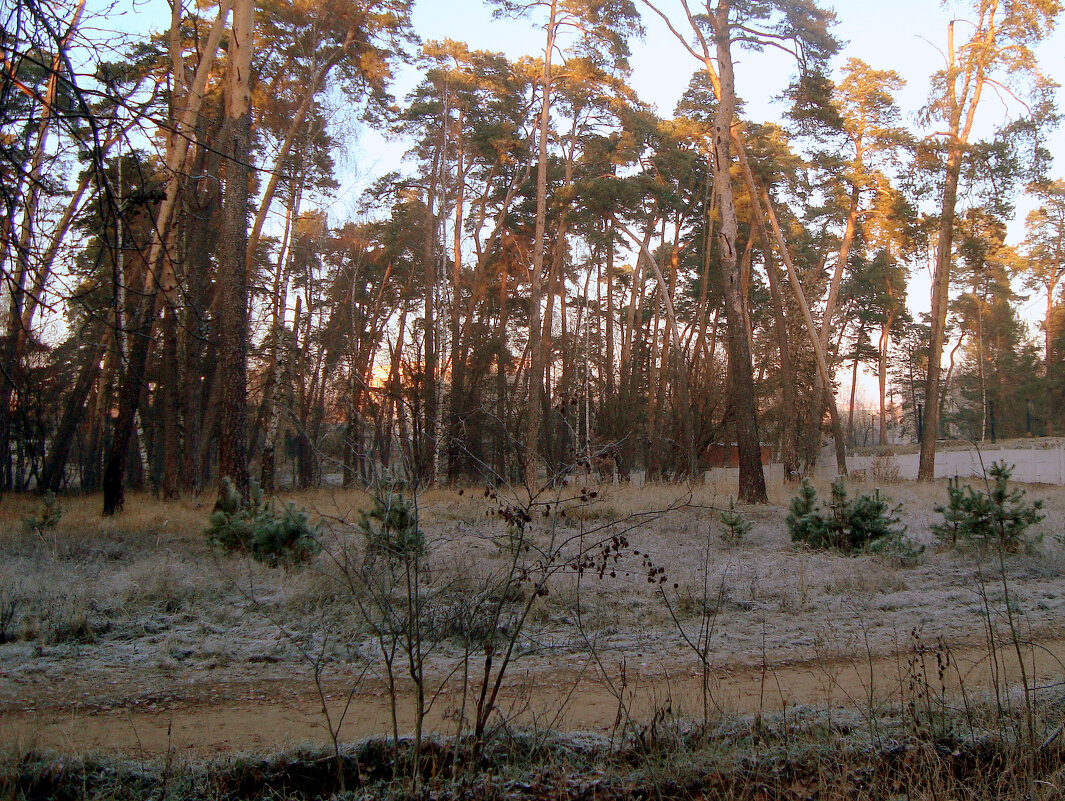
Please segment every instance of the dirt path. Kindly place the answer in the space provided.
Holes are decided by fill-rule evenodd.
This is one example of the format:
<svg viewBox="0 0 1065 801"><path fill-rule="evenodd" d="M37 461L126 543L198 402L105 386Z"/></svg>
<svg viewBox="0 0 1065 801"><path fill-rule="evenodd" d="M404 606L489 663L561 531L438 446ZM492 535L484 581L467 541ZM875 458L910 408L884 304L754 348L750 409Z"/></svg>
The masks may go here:
<svg viewBox="0 0 1065 801"><path fill-rule="evenodd" d="M701 718L705 698L713 714L779 711L801 705L866 710L915 698L920 702L944 692L959 701L1020 680L1017 656L1012 648L997 650L997 659L989 657L987 647L882 657L783 663L765 669L723 666L712 671L704 697L702 676L696 665L670 666L661 661L639 669L625 668L609 662L610 683L593 664L569 664L555 671L515 677L504 689L498 710L507 720L563 730L610 732L621 714L638 724L648 722L656 711L667 710L682 716ZM98 704L68 703L44 696L4 710L0 717L0 746L14 749L45 748L75 754L98 750L149 755L168 753L207 754L246 750L263 752L304 743L330 741L320 698L312 681L275 680L198 684L168 693L165 689L115 704L100 696ZM332 721L342 720L340 738L347 741L392 731L390 704L382 682L362 680L343 713L351 686L325 689ZM1065 639L1052 639L1024 651L1029 687L1061 682L1065 670ZM452 730L463 701L460 684L452 682L441 691L428 715L427 729L444 732ZM398 727L402 734L414 725L406 689L399 700Z"/></svg>

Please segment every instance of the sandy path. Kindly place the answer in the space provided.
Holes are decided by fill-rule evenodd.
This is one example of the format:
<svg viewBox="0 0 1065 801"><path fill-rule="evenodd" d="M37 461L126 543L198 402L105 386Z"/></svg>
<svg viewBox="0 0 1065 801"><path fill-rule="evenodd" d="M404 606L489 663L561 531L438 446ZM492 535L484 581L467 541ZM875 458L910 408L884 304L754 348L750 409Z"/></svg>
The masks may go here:
<svg viewBox="0 0 1065 801"><path fill-rule="evenodd" d="M157 691L115 704L101 696L97 705L43 696L0 712L0 746L14 749L47 748L75 754L95 750L154 755L168 752L206 754L244 750L263 751L310 742L329 742L321 701L312 682L274 679L195 684L171 692ZM997 674L999 686L1019 682L1017 655L1012 648L999 650L997 666L983 646L951 650L948 666L941 680L936 652L880 657L781 663L767 668L715 667L709 683L711 710L740 713L789 709L798 705L842 707L861 710L911 699L915 693L934 696L945 689L956 701L989 691ZM702 717L703 681L697 666L657 662L638 668L626 668L627 686L620 688L620 664L606 663L614 690L593 665L573 663L553 671L512 677L497 707L508 720L568 730L611 732L619 715L619 694L632 721L645 724L657 710L669 709L683 716ZM326 688L328 706L334 722L342 717L341 740L391 732L391 715L387 692L380 681L362 680L345 715L341 716L351 685ZM1029 686L1059 685L1065 672L1065 639L1050 639L1025 652ZM427 729L445 732L453 730L462 701L461 687L452 681L440 694L428 715ZM400 697L398 723L401 733L411 730L410 695Z"/></svg>

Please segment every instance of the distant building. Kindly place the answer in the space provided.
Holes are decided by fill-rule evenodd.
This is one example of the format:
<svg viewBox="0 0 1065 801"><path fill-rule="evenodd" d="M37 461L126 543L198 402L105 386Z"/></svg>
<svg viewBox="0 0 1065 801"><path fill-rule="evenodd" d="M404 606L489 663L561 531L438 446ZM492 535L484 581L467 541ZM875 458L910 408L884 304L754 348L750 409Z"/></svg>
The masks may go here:
<svg viewBox="0 0 1065 801"><path fill-rule="evenodd" d="M705 450L705 465L709 468L739 468L739 461L738 444L712 444ZM769 465L772 460L773 449L769 446L761 444L761 465Z"/></svg>

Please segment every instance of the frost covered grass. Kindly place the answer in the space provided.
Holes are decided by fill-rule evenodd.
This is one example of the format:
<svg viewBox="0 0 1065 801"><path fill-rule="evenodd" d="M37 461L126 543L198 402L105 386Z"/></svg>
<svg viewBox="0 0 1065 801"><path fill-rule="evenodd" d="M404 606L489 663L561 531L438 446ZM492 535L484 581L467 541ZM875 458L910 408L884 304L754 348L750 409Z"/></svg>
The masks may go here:
<svg viewBox="0 0 1065 801"><path fill-rule="evenodd" d="M664 592L690 601L708 586L725 602L721 607L720 657L743 661L808 645L813 631L830 628L844 650L858 634L884 648L917 625L929 636L980 636L976 580L996 567L985 553L938 548L930 529L946 490L942 482L935 485L897 484L881 487L882 494L903 504L902 521L910 537L928 548L913 567L899 566L891 558L866 555L852 559L792 547L783 523L790 484L770 506L736 508L752 526L740 544L723 541L719 513L730 500L706 485L595 486L597 496L581 502L579 487L563 487L545 500L561 500L528 524L532 544L554 536L591 539L622 531L629 542L603 574L579 576L560 570L543 601L537 618L564 628L579 594L589 619L606 618L619 645L662 625L667 643L672 636L659 596ZM338 543L354 539L353 520L371 501L366 493L317 493L285 497L318 513L326 527L327 552L305 570L276 571L212 552L201 536L209 509L194 499L164 504L143 496L130 498L127 513L110 520L99 517L95 498L62 498L63 516L54 530L41 535L27 531L21 521L34 512L39 498L5 498L0 536L0 595L16 609L6 622L6 639L42 641L131 636L142 622L183 613L222 624L252 602L242 595L241 582L254 583L256 598L277 614L351 602L336 588ZM418 498L420 522L429 544L427 567L436 575L452 575L455 595L471 590L511 557L499 539L505 527L498 513L508 498L486 498L482 487L462 491L434 490ZM1048 517L1030 532L1028 548L1007 560L1006 568L1032 628L1053 628L1065 611L1065 593L1059 587L1065 564L1060 528L1065 517L1065 488L1034 487L1028 495L1044 500ZM653 583L647 580L650 566L662 571Z"/></svg>
<svg viewBox="0 0 1065 801"><path fill-rule="evenodd" d="M820 610L840 600L857 612L896 608L919 612L919 619L933 625L954 626L958 601L973 590L972 579L988 556L971 550L939 550L931 533L935 504L945 499L945 483L930 485L904 483L882 486L882 494L903 505L902 522L911 538L929 547L914 567L901 567L888 558L866 555L855 560L794 548L782 522L793 485L780 489L775 503L762 507L736 507L753 526L740 543L723 542L719 512L730 500L713 487L702 485L595 486L597 496L581 502L578 487L563 488L544 500L556 502L528 524L532 543L557 535L592 538L625 531L631 546L619 553L609 574L583 580L587 603L613 603L623 597L629 609L652 603L663 587L689 593L702 586L707 569L710 584L724 591L739 613L757 613L772 632L774 615ZM308 570L278 571L254 566L245 558L221 557L207 546L202 536L210 506L194 499L164 504L141 495L130 498L126 513L113 519L101 518L94 498L63 498L63 517L53 531L37 535L21 524L41 503L36 497L6 497L0 525L0 588L19 605L18 620L39 612L56 598L78 597L80 605L107 617L191 608L209 611L231 592L224 586L239 576L249 576L271 597L304 606L321 601L330 582L331 558L320 556ZM432 490L418 498L420 522L429 543L428 564L433 571L449 572L468 585L510 558L499 537L504 527L498 513L508 498L485 498L482 487L462 491ZM1021 594L1056 610L1061 599L1053 586L1065 565L1065 549L1060 541L1065 513L1065 488L1032 487L1028 495L1044 500L1048 516L1029 533L1027 549L1007 561L1009 576ZM327 547L353 536L353 520L371 501L366 492L318 492L285 497L322 516ZM648 563L662 568L668 581L651 584L645 581ZM564 572L557 578L560 590L572 581Z"/></svg>
<svg viewBox="0 0 1065 801"><path fill-rule="evenodd" d="M513 656L526 693L581 680L621 689L619 699L634 710L627 737L654 723L657 708L675 695L672 715L698 714L698 703L680 701L680 686L702 672L714 676L715 710L750 710L721 677L746 671L765 683L782 680L790 666L805 665L814 677L806 700L848 697L830 687L849 662L876 664L878 686L905 690L908 660L917 652L934 661L934 649L984 662L995 660L1004 688L1016 658L1001 647L1019 627L1027 644L1062 640L1065 609L1064 488L1028 487L1030 497L1044 500L1048 517L1029 532L1028 546L1002 560L985 549L939 547L930 530L947 489L941 484L887 483L880 492L902 507L901 522L925 550L913 564L872 554L846 557L794 547L783 523L794 486L774 489L772 505L735 507L751 527L738 542L723 537L720 515L730 498L712 485L564 485L540 496L518 542L508 530L508 513L524 499L484 487L430 490L417 500L427 550L420 565L426 640L425 674L430 688L445 687L484 656L484 646L528 604ZM193 499L165 504L140 495L127 499L127 513L112 520L99 518L97 498L63 498L60 522L43 533L21 523L40 508L40 498L5 497L0 546L0 716L27 709L132 709L146 697L177 705L246 697L289 698L325 675L341 685L370 684L379 695L386 672L372 603L403 605L393 586L375 600L351 577L368 558L357 531L358 514L373 503L368 493L323 491L285 496L320 517L324 550L303 567L278 569L210 549L202 536L211 504ZM536 594L529 582L498 582L516 562L533 566L551 552L559 565ZM765 696L766 714L798 699L776 688ZM565 561L584 552L594 557L582 572ZM708 632L699 650L689 643Z"/></svg>

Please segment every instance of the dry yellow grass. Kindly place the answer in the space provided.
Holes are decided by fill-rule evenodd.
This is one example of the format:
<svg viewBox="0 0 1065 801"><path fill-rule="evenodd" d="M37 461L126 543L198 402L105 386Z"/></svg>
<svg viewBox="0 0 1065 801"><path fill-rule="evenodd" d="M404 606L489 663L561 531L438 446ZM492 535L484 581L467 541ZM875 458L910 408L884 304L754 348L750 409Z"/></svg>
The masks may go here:
<svg viewBox="0 0 1065 801"><path fill-rule="evenodd" d="M903 520L912 536L930 546L914 568L867 554L851 558L793 548L783 521L793 487L775 488L773 505L738 507L754 528L737 546L723 541L718 516L729 496L711 485L597 486L594 499L572 485L543 494L526 531L530 547L519 559L534 572L545 557L558 567L587 547L596 564L582 575L560 568L548 578L546 595L534 598L517 670L545 678L564 665L583 663L596 648L615 666L625 659L651 682L697 669L697 660L680 635L697 631L706 612L716 627L706 658L721 670L753 670L761 663L824 662L867 651L885 658L908 645L909 631L960 646L984 641L984 595L996 610L1003 598L992 578L998 563L983 553L935 549L930 533L934 504L945 499L945 487L900 483L881 490L904 505ZM364 491L320 491L281 496L321 516L327 550L303 569L277 570L210 550L202 535L214 500L191 498L165 504L143 494L130 494L124 514L106 520L99 515L99 497L62 497L63 517L56 529L41 536L24 531L21 519L40 512L41 499L7 496L0 509L0 593L17 606L0 661L0 709L36 697L56 704L56 689L120 706L143 693L173 693L175 676L192 686L253 687L266 680L307 682L311 670L296 648L329 649L330 664L379 674L379 653L342 566L361 564L361 543L354 524L372 499ZM514 559L498 509L528 500L474 488L425 492L417 500L429 548L423 576L434 627L429 674L445 677L462 657L461 634L485 623L477 614ZM1049 513L1033 551L1006 559L1007 578L1026 629L1038 637L1060 637L1065 616L1065 550L1055 537L1065 516L1065 489L1032 486L1030 495L1045 499ZM622 533L628 542L604 564L594 543ZM648 583L651 568L664 571Z"/></svg>
<svg viewBox="0 0 1065 801"><path fill-rule="evenodd" d="M196 538L201 534L214 502L213 496L208 502L207 496L187 496L179 500L163 502L148 493L135 492L127 494L125 511L112 517L102 516L102 500L99 494L60 496L59 501L62 511L61 519L55 529L55 534L68 543L97 540L102 537L118 537L139 539L155 537L172 538ZM0 505L0 535L8 539L26 534L25 520L43 514L44 502L40 496L28 494L7 494Z"/></svg>

